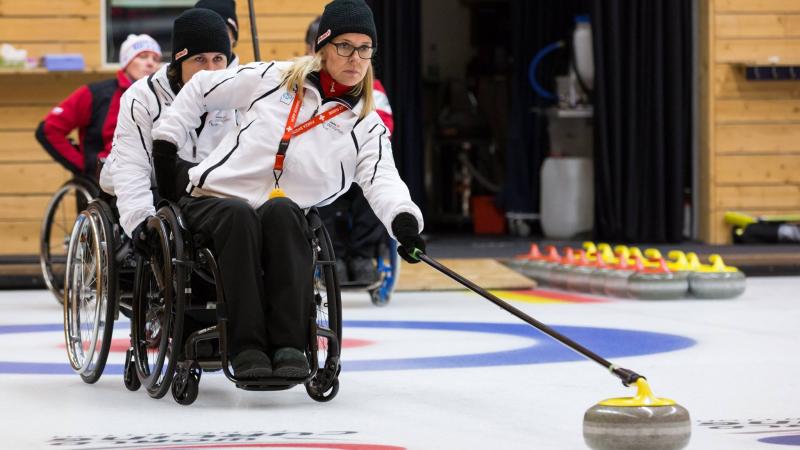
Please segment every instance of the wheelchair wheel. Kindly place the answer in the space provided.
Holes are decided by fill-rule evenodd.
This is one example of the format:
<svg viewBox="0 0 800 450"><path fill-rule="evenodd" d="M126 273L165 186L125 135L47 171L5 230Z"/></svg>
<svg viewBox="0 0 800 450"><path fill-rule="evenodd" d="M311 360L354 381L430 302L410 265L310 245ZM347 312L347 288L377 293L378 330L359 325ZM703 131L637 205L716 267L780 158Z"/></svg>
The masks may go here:
<svg viewBox="0 0 800 450"><path fill-rule="evenodd" d="M74 224L67 255L64 320L65 343L70 364L86 383L94 383L99 379L104 370L112 338L116 292L116 279L113 255L113 237L108 217L100 203L93 202L79 215Z"/></svg>
<svg viewBox="0 0 800 450"><path fill-rule="evenodd" d="M146 225L158 235L159 247L149 258L139 257L137 264L132 313L132 344L136 369L139 379L151 397L161 399L169 390L176 364L181 352L181 347L184 303L183 299L186 278L184 266L175 262L183 256L183 244L180 239L176 239L175 231L169 228L163 216L163 211L159 211L157 216L150 219Z"/></svg>
<svg viewBox="0 0 800 450"><path fill-rule="evenodd" d="M61 186L52 197L46 209L40 232L40 264L45 284L61 304L64 300L65 265L71 230L78 214L87 206L89 202L99 194L99 189L92 181L82 178L74 178Z"/></svg>
<svg viewBox="0 0 800 450"><path fill-rule="evenodd" d="M338 378L340 370L340 352L342 339L341 304L340 290L333 262L335 261L332 244L328 232L321 226L315 230L315 235L318 245L315 289L316 315L316 328L317 336L315 349L319 368L315 376L305 384L306 389L310 397L317 401L323 402L332 400L338 392L339 383Z"/></svg>
<svg viewBox="0 0 800 450"><path fill-rule="evenodd" d="M196 399L199 392L199 383L202 372L198 366L186 367L180 362L177 371L172 383L172 394L175 401L182 405L191 405Z"/></svg>

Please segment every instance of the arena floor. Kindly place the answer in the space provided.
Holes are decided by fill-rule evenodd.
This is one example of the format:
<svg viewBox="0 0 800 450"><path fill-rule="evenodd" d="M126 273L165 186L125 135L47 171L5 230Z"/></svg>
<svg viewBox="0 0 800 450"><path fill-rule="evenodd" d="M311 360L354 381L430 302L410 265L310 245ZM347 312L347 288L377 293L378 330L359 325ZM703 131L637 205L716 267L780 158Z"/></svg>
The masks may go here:
<svg viewBox="0 0 800 450"><path fill-rule="evenodd" d="M365 293L344 293L345 334L341 391L331 403L313 402L302 387L280 392L247 392L238 390L219 373L203 374L198 400L191 406L179 406L169 395L159 401L125 389L120 376L127 336L127 322L117 322L115 345L106 373L96 385L86 385L69 369L64 351L60 307L46 291L1 291L0 296L0 400L4 448L102 449L113 448L283 448L369 450L400 449L582 449L582 413L598 400L633 394L595 363L584 360L480 297L466 292L397 293L387 308L374 308ZM656 394L677 400L692 413L693 435L689 449L766 449L800 445L800 295L800 278L750 278L747 291L740 299L723 301L682 300L658 303L567 295L545 290L497 293L518 307L615 362L647 376Z"/></svg>

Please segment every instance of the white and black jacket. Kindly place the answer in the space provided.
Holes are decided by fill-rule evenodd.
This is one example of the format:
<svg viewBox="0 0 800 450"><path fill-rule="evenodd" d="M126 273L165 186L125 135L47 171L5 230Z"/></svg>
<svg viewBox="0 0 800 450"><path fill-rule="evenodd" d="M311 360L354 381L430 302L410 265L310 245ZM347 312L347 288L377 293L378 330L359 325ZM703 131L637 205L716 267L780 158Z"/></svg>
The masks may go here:
<svg viewBox="0 0 800 450"><path fill-rule="evenodd" d="M190 138L192 130L199 125L199 117L209 110L236 109L239 117L238 129L226 137L209 157L189 171L190 184L187 188L193 196L235 197L245 200L255 209L266 203L275 184L273 173L274 161L295 94L280 84L292 62L257 62L224 71L198 73L186 85L153 131L153 139L167 141L181 149ZM395 166L388 131L375 111L359 120L363 101L349 96L325 99L320 93L318 74L311 74L305 84L305 93L296 124L301 124L317 114L343 103L348 109L323 124L292 138L285 157L280 186L287 196L302 208L327 205L346 192L353 181L360 185L371 207L390 233L392 221L398 214L405 212L415 216L421 232L423 221L421 212L411 199L408 188L400 178Z"/></svg>
<svg viewBox="0 0 800 450"><path fill-rule="evenodd" d="M117 197L117 205L120 215L120 222L125 232L130 236L137 225L155 212L153 197L151 189L153 185L151 157L153 139L151 134L154 126L162 119L176 97L166 75L168 65L164 65L155 73L136 82L125 92L120 101L120 108L111 151L101 172L100 183L103 190ZM234 110L208 112L202 122L197 118L196 128L191 130L179 149L179 157L189 162L198 162L206 158L225 136L236 128Z"/></svg>

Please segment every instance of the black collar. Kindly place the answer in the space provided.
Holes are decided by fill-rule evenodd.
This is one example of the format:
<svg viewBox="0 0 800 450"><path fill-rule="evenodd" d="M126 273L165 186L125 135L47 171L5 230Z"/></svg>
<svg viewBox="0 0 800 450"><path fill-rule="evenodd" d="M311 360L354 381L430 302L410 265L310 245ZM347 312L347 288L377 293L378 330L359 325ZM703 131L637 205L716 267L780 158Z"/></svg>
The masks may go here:
<svg viewBox="0 0 800 450"><path fill-rule="evenodd" d="M351 109L353 109L358 104L359 98L348 94L336 97L325 97L323 88L321 84L320 76L318 72L311 72L307 77L307 79L319 92L322 97L322 103L324 104L330 101L335 101L343 103Z"/></svg>

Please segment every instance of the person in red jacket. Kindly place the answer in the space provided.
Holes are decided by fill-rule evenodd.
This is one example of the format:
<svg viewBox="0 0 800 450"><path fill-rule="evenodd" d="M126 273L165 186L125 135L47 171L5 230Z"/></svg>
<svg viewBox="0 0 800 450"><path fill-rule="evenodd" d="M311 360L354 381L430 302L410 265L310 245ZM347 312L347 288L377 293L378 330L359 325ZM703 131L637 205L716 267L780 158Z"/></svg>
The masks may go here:
<svg viewBox="0 0 800 450"><path fill-rule="evenodd" d="M51 111L39 125L35 133L38 141L55 160L75 175L84 175L97 180L97 161L105 158L110 151L122 94L136 80L154 73L158 68L161 56L160 46L155 40L146 34L136 35L130 34L122 44L120 50L120 68L115 78L92 83L80 87ZM67 137L74 129L78 129L79 144L74 143Z"/></svg>
<svg viewBox="0 0 800 450"><path fill-rule="evenodd" d="M339 282L351 282L359 284L368 284L378 280L378 275L375 257L378 247L387 237L383 227L364 196L360 187L354 183L345 194L329 205L318 209L330 235L336 257L336 269ZM391 107L385 89L379 80L375 79L373 85L373 93L376 111L390 134L393 132L393 117ZM317 17L308 27L306 35L306 44L307 54L314 55L314 40L317 35L321 17Z"/></svg>

